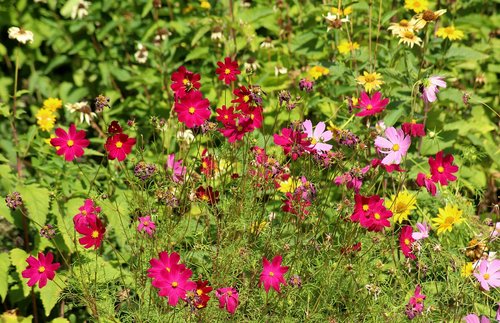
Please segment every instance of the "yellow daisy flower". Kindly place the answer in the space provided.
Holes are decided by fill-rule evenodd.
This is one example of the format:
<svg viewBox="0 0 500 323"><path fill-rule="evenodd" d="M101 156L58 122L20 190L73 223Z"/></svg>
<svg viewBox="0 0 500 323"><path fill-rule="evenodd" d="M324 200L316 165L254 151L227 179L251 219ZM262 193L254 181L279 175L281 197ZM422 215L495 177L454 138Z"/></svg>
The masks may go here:
<svg viewBox="0 0 500 323"><path fill-rule="evenodd" d="M53 129L56 119L56 117L52 111L47 108L42 108L37 112L35 116L37 120L37 124L38 124L41 130L49 132L49 131Z"/></svg>
<svg viewBox="0 0 500 323"><path fill-rule="evenodd" d="M360 45L356 42L350 42L346 40L342 40L338 46L337 47L339 51L341 54L345 54L353 51L359 49Z"/></svg>
<svg viewBox="0 0 500 323"><path fill-rule="evenodd" d="M358 76L357 78L358 84L360 84L364 86L366 92L371 92L371 91L379 89L381 84L383 84L382 78L381 74L377 73L378 72L369 73L366 71L364 71L362 76Z"/></svg>
<svg viewBox="0 0 500 323"><path fill-rule="evenodd" d="M49 98L43 101L43 108L45 108L53 112L62 107L62 100L57 98Z"/></svg>
<svg viewBox="0 0 500 323"><path fill-rule="evenodd" d="M415 29L415 21L416 20L412 19L409 21L403 18L400 22L396 23L391 23L389 27L388 26L388 30L392 32L392 35L398 35L401 33L409 30L412 31Z"/></svg>
<svg viewBox="0 0 500 323"><path fill-rule="evenodd" d="M415 13L419 13L424 11L427 10L429 5L428 0L405 0L405 5L404 7L409 10L413 10Z"/></svg>
<svg viewBox="0 0 500 323"><path fill-rule="evenodd" d="M403 43L411 47L412 49L415 44L419 46L421 46L422 42L422 39L416 35L415 34L414 32L410 30L405 30L407 31L402 32L398 35L400 38L399 44Z"/></svg>
<svg viewBox="0 0 500 323"><path fill-rule="evenodd" d="M437 233L438 235L446 231L452 231L454 225L457 225L463 222L462 214L462 210L459 210L456 206L446 205L444 209L439 208L439 213L437 217L432 219L437 227Z"/></svg>
<svg viewBox="0 0 500 323"><path fill-rule="evenodd" d="M415 203L416 205L416 196L411 194L407 191L401 191L397 196L392 195L391 199L385 201L385 206L391 210L393 214L393 220L396 222L402 223L403 220L407 220L412 210L416 208Z"/></svg>
<svg viewBox="0 0 500 323"><path fill-rule="evenodd" d="M200 7L204 9L210 9L211 7L211 6L210 2L206 1L202 0L204 1L200 1Z"/></svg>
<svg viewBox="0 0 500 323"><path fill-rule="evenodd" d="M448 39L452 41L455 40L459 40L463 38L464 34L461 30L457 29L453 26L450 26L446 27L441 27L437 30L436 35L437 36L444 39L448 38Z"/></svg>
<svg viewBox="0 0 500 323"><path fill-rule="evenodd" d="M310 69L309 68L308 74L315 80L322 76L330 74L329 73L329 69L326 68L322 66L315 66Z"/></svg>
<svg viewBox="0 0 500 323"><path fill-rule="evenodd" d="M467 262L466 264L462 266L461 271L461 276L464 277L468 277L472 275L474 270L472 262Z"/></svg>

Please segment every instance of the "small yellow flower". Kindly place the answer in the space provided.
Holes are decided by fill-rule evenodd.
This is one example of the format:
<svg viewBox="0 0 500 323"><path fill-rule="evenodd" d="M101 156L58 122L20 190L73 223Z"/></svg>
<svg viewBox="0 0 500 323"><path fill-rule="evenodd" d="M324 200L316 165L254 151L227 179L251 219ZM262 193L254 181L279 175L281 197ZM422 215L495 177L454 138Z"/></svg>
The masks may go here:
<svg viewBox="0 0 500 323"><path fill-rule="evenodd" d="M393 220L396 222L402 223L403 220L407 220L412 210L416 208L415 203L416 205L416 196L411 194L407 191L401 191L398 195L394 196L394 194L390 199L385 202L385 206L391 210L393 214Z"/></svg>
<svg viewBox="0 0 500 323"><path fill-rule="evenodd" d="M43 108L45 108L53 112L62 107L62 100L57 98L49 98L43 101Z"/></svg>
<svg viewBox="0 0 500 323"><path fill-rule="evenodd" d="M363 75L357 77L358 84L360 84L364 86L366 92L371 92L371 91L379 89L381 84L383 84L382 78L381 74L377 73L378 72L369 73L366 71L364 71Z"/></svg>
<svg viewBox="0 0 500 323"><path fill-rule="evenodd" d="M41 130L49 132L49 131L53 129L55 123L56 117L54 113L50 110L46 108L42 108L37 112L35 116L37 120L37 124L38 124Z"/></svg>
<svg viewBox="0 0 500 323"><path fill-rule="evenodd" d="M338 46L337 48L341 54L345 54L353 51L359 49L360 45L356 42L350 42L346 40L342 40Z"/></svg>
<svg viewBox="0 0 500 323"><path fill-rule="evenodd" d="M419 13L423 11L427 10L429 5L428 0L405 0L405 5L404 7L409 10L413 10L415 13Z"/></svg>
<svg viewBox="0 0 500 323"><path fill-rule="evenodd" d="M472 262L467 262L463 267L462 265L461 272L461 276L464 277L468 277L472 275L474 270Z"/></svg>
<svg viewBox="0 0 500 323"><path fill-rule="evenodd" d="M462 213L462 210L459 210L456 206L446 205L444 209L439 208L439 213L437 217L432 219L437 227L437 233L438 235L446 231L452 232L453 226L462 223L464 219L461 217Z"/></svg>
<svg viewBox="0 0 500 323"><path fill-rule="evenodd" d="M421 46L422 42L422 39L416 35L415 34L414 32L410 30L405 30L407 31L403 31L398 35L400 38L400 39L399 43L403 43L409 45L412 49L415 44L419 46Z"/></svg>
<svg viewBox="0 0 500 323"><path fill-rule="evenodd" d="M254 234L258 234L262 232L267 226L268 223L265 221L263 221L259 223L257 222L252 223L250 228L250 232Z"/></svg>
<svg viewBox="0 0 500 323"><path fill-rule="evenodd" d="M463 38L464 34L461 30L457 29L453 26L449 26L447 27L441 27L437 30L436 35L441 38L445 39L447 38L452 41L455 40L459 40Z"/></svg>
<svg viewBox="0 0 500 323"><path fill-rule="evenodd" d="M350 7L344 8L344 10L340 9L340 11L338 8L334 7L331 8L331 13L332 13L339 16L345 15L347 16L353 13L352 7L348 6Z"/></svg>
<svg viewBox="0 0 500 323"><path fill-rule="evenodd" d="M309 75L315 80L322 76L327 75L329 74L329 70L326 68L322 66L315 66L311 68L310 68L308 72Z"/></svg>
<svg viewBox="0 0 500 323"><path fill-rule="evenodd" d="M200 7L204 9L209 9L211 8L211 4L207 1L201 1L200 3Z"/></svg>
<svg viewBox="0 0 500 323"><path fill-rule="evenodd" d="M279 192L286 193L288 192L293 193L299 185L300 181L299 179L293 177L289 177L286 181L282 181L279 183L280 187L278 189Z"/></svg>

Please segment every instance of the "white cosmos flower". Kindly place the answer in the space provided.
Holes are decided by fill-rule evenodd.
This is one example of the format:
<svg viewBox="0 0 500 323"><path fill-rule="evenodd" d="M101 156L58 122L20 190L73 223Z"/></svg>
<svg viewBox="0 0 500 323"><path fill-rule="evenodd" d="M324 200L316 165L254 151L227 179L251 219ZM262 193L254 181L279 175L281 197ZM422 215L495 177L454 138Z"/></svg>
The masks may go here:
<svg viewBox="0 0 500 323"><path fill-rule="evenodd" d="M19 42L23 44L26 44L27 42L32 43L34 35L31 31L23 29L24 28L14 27L10 27L8 30L8 34L10 39L15 39Z"/></svg>

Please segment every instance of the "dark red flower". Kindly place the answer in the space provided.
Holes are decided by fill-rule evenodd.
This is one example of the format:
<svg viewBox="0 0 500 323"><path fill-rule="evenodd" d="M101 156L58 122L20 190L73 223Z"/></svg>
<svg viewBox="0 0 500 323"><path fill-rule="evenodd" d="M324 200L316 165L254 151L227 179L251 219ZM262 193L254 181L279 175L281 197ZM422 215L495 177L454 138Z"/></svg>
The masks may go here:
<svg viewBox="0 0 500 323"><path fill-rule="evenodd" d="M203 281L202 280L198 280L197 282L196 280L196 289L194 297L194 302L195 307L199 309L204 308L206 307L209 300L210 300L210 296L208 294L214 289L210 286L208 286L209 282L207 280Z"/></svg>
<svg viewBox="0 0 500 323"><path fill-rule="evenodd" d="M100 246L104 237L106 230L101 220L97 217L88 218L85 224L81 221L75 228L77 232L84 235L84 236L79 239L79 243L85 248L89 248L93 246L95 250Z"/></svg>
<svg viewBox="0 0 500 323"><path fill-rule="evenodd" d="M131 153L132 149L136 142L136 138L131 138L130 139L128 135L121 133L112 136L108 138L105 144L105 148L108 153L108 159L113 160L116 158L120 161L123 161L127 155Z"/></svg>
<svg viewBox="0 0 500 323"><path fill-rule="evenodd" d="M428 163L429 163L431 169L430 170L432 175L432 179L435 183L440 182L444 186L448 185L448 181L454 181L458 178L452 174L458 171L458 166L453 165L454 158L451 154L443 156L443 151L441 151L436 154L435 158L429 157Z"/></svg>
<svg viewBox="0 0 500 323"><path fill-rule="evenodd" d="M122 133L123 131L122 127L119 125L118 121L114 120L113 120L108 127L108 134L112 134L111 135Z"/></svg>
<svg viewBox="0 0 500 323"><path fill-rule="evenodd" d="M376 159L372 159L371 164L372 167L375 168L379 166L382 166L388 173L392 173L394 171L400 172L404 172L407 170L402 169L399 164L392 164L388 165L382 164L382 161L378 159L374 158Z"/></svg>
<svg viewBox="0 0 500 323"><path fill-rule="evenodd" d="M224 126L226 127L218 130L227 138L229 143L232 143L243 138L245 134L254 130L253 125L253 121L249 118L245 117L241 117L237 119L235 123L229 123Z"/></svg>
<svg viewBox="0 0 500 323"><path fill-rule="evenodd" d="M235 89L233 92L234 94L237 98L231 101L231 103L236 103L238 104L238 108L243 111L247 109L248 109L248 107L254 103L253 97L251 91L244 86L240 86L240 87Z"/></svg>
<svg viewBox="0 0 500 323"><path fill-rule="evenodd" d="M230 106L231 107L227 107L224 105L220 108L215 110L218 115L217 114L216 120L224 124L225 125L230 124L234 124L239 114L235 113L234 112L234 107Z"/></svg>
<svg viewBox="0 0 500 323"><path fill-rule="evenodd" d="M176 99L181 99L185 97L190 91L197 91L200 87L200 74L196 74L187 70L185 66L180 66L177 71L172 74L171 79L172 83L170 88L174 91Z"/></svg>
<svg viewBox="0 0 500 323"><path fill-rule="evenodd" d="M208 154L206 148L202 153L200 172L208 177L214 176L214 172L216 168L216 161L213 156L212 156Z"/></svg>
<svg viewBox="0 0 500 323"><path fill-rule="evenodd" d="M205 190L205 188L201 186L197 188L196 193L197 198L201 200L206 202L207 204L212 205L216 204L219 200L219 192L217 191L214 192L212 186L208 186Z"/></svg>
<svg viewBox="0 0 500 323"><path fill-rule="evenodd" d="M399 239L400 247L405 257L412 259L416 259L416 256L413 254L412 247L413 242L415 241L412 236L413 230L411 226L405 226L403 227L402 227Z"/></svg>
<svg viewBox="0 0 500 323"><path fill-rule="evenodd" d="M219 79L224 81L226 84L230 84L232 81L236 81L237 79L236 75L240 74L241 73L238 69L238 65L237 61L232 61L230 57L226 57L224 60L224 63L219 61L217 64L220 67L216 69L216 73L219 74Z"/></svg>
<svg viewBox="0 0 500 323"><path fill-rule="evenodd" d="M425 186L429 193L433 196L437 195L436 194L436 186L434 182L432 180L432 175L430 174L426 175L422 173L419 173L417 176L416 183L417 181L418 186L422 187Z"/></svg>
<svg viewBox="0 0 500 323"><path fill-rule="evenodd" d="M414 120L410 123L403 123L402 126L402 130L403 130L405 134L409 135L412 137L422 137L426 135L425 130L424 124L419 124L414 121L416 120Z"/></svg>

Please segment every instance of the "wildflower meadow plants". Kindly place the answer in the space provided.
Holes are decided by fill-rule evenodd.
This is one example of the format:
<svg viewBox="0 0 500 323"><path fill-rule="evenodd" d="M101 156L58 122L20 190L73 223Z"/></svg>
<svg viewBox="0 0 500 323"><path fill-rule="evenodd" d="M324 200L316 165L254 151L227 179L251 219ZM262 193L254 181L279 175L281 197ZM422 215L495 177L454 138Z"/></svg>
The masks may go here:
<svg viewBox="0 0 500 323"><path fill-rule="evenodd" d="M326 1L319 5L313 1L145 1L126 1L21 1L1 8L0 140L0 190L6 201L0 205L0 293L2 321L67 322L212 322L226 320L238 322L393 322L491 321L500 319L500 260L496 254L500 245L498 91L498 10L479 1Z"/></svg>

